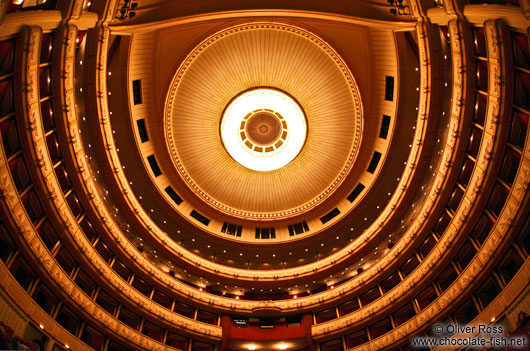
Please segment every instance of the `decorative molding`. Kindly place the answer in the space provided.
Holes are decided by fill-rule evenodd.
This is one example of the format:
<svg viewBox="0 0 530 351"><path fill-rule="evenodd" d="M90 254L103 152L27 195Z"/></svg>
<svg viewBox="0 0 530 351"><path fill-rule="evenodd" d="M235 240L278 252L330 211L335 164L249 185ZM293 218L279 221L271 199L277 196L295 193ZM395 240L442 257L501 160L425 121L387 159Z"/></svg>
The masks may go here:
<svg viewBox="0 0 530 351"><path fill-rule="evenodd" d="M530 194L525 193L523 200L518 200L512 190L500 215L492 231L471 262L453 285L445 291L430 305L410 320L382 336L350 350L382 349L394 346L427 327L430 323L455 307L459 301L463 300L482 278L487 275L505 247L510 244L510 239L513 233L514 224L525 219L525 214L530 198ZM495 179L500 162L492 166L490 161L496 159L489 156L495 146L497 150L505 141L507 129L507 123L502 123L493 129L495 134L489 137L484 133L483 140L494 139L490 142L482 142L480 150L476 169L467 188L472 190L468 199L473 203L481 202L478 199L480 186L476 182L485 178L489 178L490 182ZM509 50L503 46L502 33L506 34L499 22L486 22L486 34L498 40L489 40L488 55L496 56L499 52L500 63L504 69L511 63L510 58L505 59L505 55L509 54ZM527 185L530 181L530 172L520 171L529 160L523 159L512 188L513 190L521 182ZM493 91L498 91L502 99L502 111L506 112L506 92L505 87L499 79L489 83L494 84ZM496 119L497 107L488 103L486 119L486 125ZM527 137L526 150L530 148ZM479 163L484 166L478 168Z"/></svg>
<svg viewBox="0 0 530 351"><path fill-rule="evenodd" d="M474 224L474 219L482 210L482 205L489 195L482 193L479 199L473 187L468 186L461 202L449 226L430 253L413 272L389 292L378 299L354 312L334 320L312 326L312 336L317 339L328 338L342 334L352 329L368 323L367 316L373 321L384 312L401 305L404 300L412 295L446 264L452 259L455 250L460 247L459 243L466 237ZM467 104L467 109L461 109L459 103L454 103L447 145L440 163L442 168L447 164L454 164L451 168L452 177L444 171L439 170L439 174L443 174L454 181L454 176L460 172L460 167L462 150L467 144L467 140L461 140L459 132L465 132L469 127L473 112L472 107ZM473 56L468 53L458 51L461 46L459 40L463 40L464 36L470 42L470 30L455 20L450 27L454 53L461 58L453 58L454 74L463 75L455 80L466 83L466 93L473 92L473 70L467 71L459 68L464 59L468 67L473 65ZM426 39L420 42L420 59L425 60L439 56L433 46L427 39L431 40L436 37L432 34L422 36ZM429 72L421 76L431 76L431 70L434 71L441 63L430 62ZM419 24L418 29L434 31L434 27L424 24ZM492 183L492 177L483 177L480 186L487 187L486 182ZM438 79L422 80L427 85L433 87L433 81L440 83ZM460 94L461 87L454 86L453 95ZM489 162L487 170L495 169L494 162ZM446 179L444 185L440 184L440 188L451 188ZM455 164L454 157L460 158ZM436 192L436 185L431 192ZM421 211L418 217L423 216Z"/></svg>
<svg viewBox="0 0 530 351"><path fill-rule="evenodd" d="M464 15L467 21L473 24L482 25L487 20L499 19L504 21L507 26L527 31L528 27L528 18L523 14L524 8L516 6L491 4L479 4L475 5L469 4L464 7Z"/></svg>
<svg viewBox="0 0 530 351"><path fill-rule="evenodd" d="M3 276L0 280L0 297L9 307L27 323L30 319L36 326L43 325L43 332L55 342L61 345L69 345L72 350L94 350L69 332L42 309L18 283L13 277L8 269L0 261L0 276ZM3 147L0 153L3 153ZM2 211L7 210L3 208ZM21 335L23 333L17 332Z"/></svg>
<svg viewBox="0 0 530 351"><path fill-rule="evenodd" d="M224 19L251 18L263 17L270 18L300 18L331 21L350 24L358 24L385 30L397 30L404 31L413 30L416 24L415 21L401 19L401 21L372 19L336 13L306 10L292 9L253 9L241 10L234 11L230 10L209 12L196 15L181 14L169 19L164 19L152 21L145 23L124 24L120 22L112 25L112 32L121 35L129 35L134 33L158 30L177 25ZM162 9L153 9L155 11L165 11Z"/></svg>
<svg viewBox="0 0 530 351"><path fill-rule="evenodd" d="M63 22L61 11L57 10L48 10L44 11L18 11L7 13L1 23L0 30L0 38L14 35L22 31L25 26L38 26L44 30L54 30L60 27ZM98 16L96 13L87 12L83 12L79 19L71 20L70 23L78 26L79 30L86 30L95 26Z"/></svg>
<svg viewBox="0 0 530 351"><path fill-rule="evenodd" d="M21 91L21 99L16 104L22 117L19 121L19 134L22 140L26 155L38 161L35 168L29 168L30 172L38 181L33 184L42 191L38 194L46 197L46 205L50 219L62 225L65 235L70 234L82 255L91 254L85 258L99 268L99 276L109 278L113 275L115 279L109 279L109 283L117 284L116 291L130 292L128 297L132 300L131 305L142 306L145 312L149 311L157 318L161 317L178 329L196 334L200 338L219 341L221 333L220 328L190 319L175 313L170 313L140 293L131 289L124 280L118 281L117 276L90 244L88 240L82 233L62 194L57 179L54 175L53 166L47 149L40 112L38 96L38 80L32 78L38 75L39 51L42 32L40 28L30 27L19 36L19 43L24 45L24 50L18 67L17 84L25 86ZM13 202L7 204L14 220L13 226L23 235L16 241L25 242L21 247L37 263L37 267L46 274L41 276L52 283L62 295L87 316L94 316L93 321L123 340L136 340L135 345L143 345L145 349L174 350L143 335L119 321L115 317L99 306L82 291L55 260L41 239L26 212L7 169L7 176L0 185L2 193L12 194ZM68 36L76 33L76 29L70 25L69 30L58 34Z"/></svg>

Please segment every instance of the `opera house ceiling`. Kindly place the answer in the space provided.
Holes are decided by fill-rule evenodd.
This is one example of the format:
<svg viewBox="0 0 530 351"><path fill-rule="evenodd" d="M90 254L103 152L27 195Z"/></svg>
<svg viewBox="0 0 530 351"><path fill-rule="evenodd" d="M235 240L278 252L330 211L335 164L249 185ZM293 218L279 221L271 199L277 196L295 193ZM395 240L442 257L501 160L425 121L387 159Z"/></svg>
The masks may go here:
<svg viewBox="0 0 530 351"><path fill-rule="evenodd" d="M33 350L151 350L212 351L274 350L310 351L456 349L528 350L530 323L530 223L529 219L530 145L529 127L530 99L529 1L434 0L308 1L14 0L0 2L0 327L0 349L22 347Z"/></svg>

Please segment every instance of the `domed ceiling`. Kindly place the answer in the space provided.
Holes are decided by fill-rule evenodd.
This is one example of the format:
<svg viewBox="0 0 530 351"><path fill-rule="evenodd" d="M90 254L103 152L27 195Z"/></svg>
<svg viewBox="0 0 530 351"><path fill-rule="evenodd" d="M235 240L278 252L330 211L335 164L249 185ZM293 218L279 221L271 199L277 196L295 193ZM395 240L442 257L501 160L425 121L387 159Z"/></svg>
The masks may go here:
<svg viewBox="0 0 530 351"><path fill-rule="evenodd" d="M129 344L145 342L140 331L125 325L120 311L101 311L76 272L82 272L144 318L162 325L165 341L172 330L232 350L250 349L241 333L224 344L232 317L304 316L302 332L292 344L300 349L336 338L343 348L364 347L347 340L364 329L373 348L401 345L412 331L425 330L432 321L446 317L486 279L499 261L504 268L511 264L502 257L528 257L526 252L511 244L528 214L528 111L522 106L519 85L507 87L517 62L516 76L526 76L528 69L510 55L518 37L498 21L487 21L472 30L455 19L436 27L413 1L414 16L393 17L384 0L350 6L341 2L305 4L293 2L288 10L273 1L266 10L257 4L209 3L209 10L199 10L191 0L176 4L151 1L140 6L137 17L112 19L110 5L103 1L96 7L108 17L91 17L95 27L87 33L71 23L56 33L53 42L31 16L34 26L20 32L16 39L18 60L0 80L13 81L16 110L2 117L6 176L1 179L8 228L21 235L12 237L53 289L85 315L90 307L99 314L92 322L116 327L109 332ZM51 227L66 244L47 249ZM492 315L482 295L473 297L481 313ZM443 18L440 7L430 9L434 21ZM13 135L20 135L19 150L12 152ZM65 273L72 253L75 269ZM42 219L32 218L42 202ZM26 172L15 161L20 158L30 168ZM150 334L144 348L155 348ZM264 347L280 347L269 339ZM192 342L186 349L201 351ZM500 278L501 291L509 285Z"/></svg>
<svg viewBox="0 0 530 351"><path fill-rule="evenodd" d="M291 25L276 23L258 22L227 28L208 37L191 52L176 72L167 97L165 123L168 146L176 168L186 183L207 203L231 215L255 218L270 218L290 216L300 213L314 206L339 186L351 167L359 145L362 125L362 106L357 85L346 64L328 44L310 32ZM291 162L279 169L265 172L253 171L239 164L225 151L220 136L221 118L230 101L243 92L258 87L270 87L287 93L295 99L303 110L307 119L307 139L302 138L300 154ZM285 145L290 145L296 130L291 128ZM247 113L239 116L238 127ZM263 107L257 104L247 112ZM239 135L236 131L230 139L236 139ZM282 159L279 154L268 158ZM274 108L273 102L268 108Z"/></svg>

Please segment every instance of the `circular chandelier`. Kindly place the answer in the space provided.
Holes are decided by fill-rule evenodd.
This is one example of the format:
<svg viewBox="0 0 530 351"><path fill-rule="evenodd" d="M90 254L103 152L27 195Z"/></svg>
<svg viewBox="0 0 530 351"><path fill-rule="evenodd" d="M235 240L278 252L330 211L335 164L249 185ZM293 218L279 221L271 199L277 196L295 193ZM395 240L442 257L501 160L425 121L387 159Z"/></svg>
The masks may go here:
<svg viewBox="0 0 530 351"><path fill-rule="evenodd" d="M285 93L275 89L267 88L256 88L240 94L227 105L220 122L220 134L223 145L231 157L237 162L245 167L257 171L271 171L281 168L293 160L300 152L305 142L307 134L307 122L303 111L299 104L291 97Z"/></svg>

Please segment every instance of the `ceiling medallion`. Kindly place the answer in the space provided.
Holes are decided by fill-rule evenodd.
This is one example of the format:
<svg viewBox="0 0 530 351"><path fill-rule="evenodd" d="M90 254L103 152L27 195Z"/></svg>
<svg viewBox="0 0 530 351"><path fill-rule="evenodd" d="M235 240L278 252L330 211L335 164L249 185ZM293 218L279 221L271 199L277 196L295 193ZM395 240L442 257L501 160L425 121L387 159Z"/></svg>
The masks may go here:
<svg viewBox="0 0 530 351"><path fill-rule="evenodd" d="M300 106L293 98L278 90L267 88L258 88L244 92L231 101L226 108L220 121L220 134L224 147L234 160L245 167L257 171L270 171L278 169L288 164L299 154L305 142L307 134L307 125L305 116Z"/></svg>

